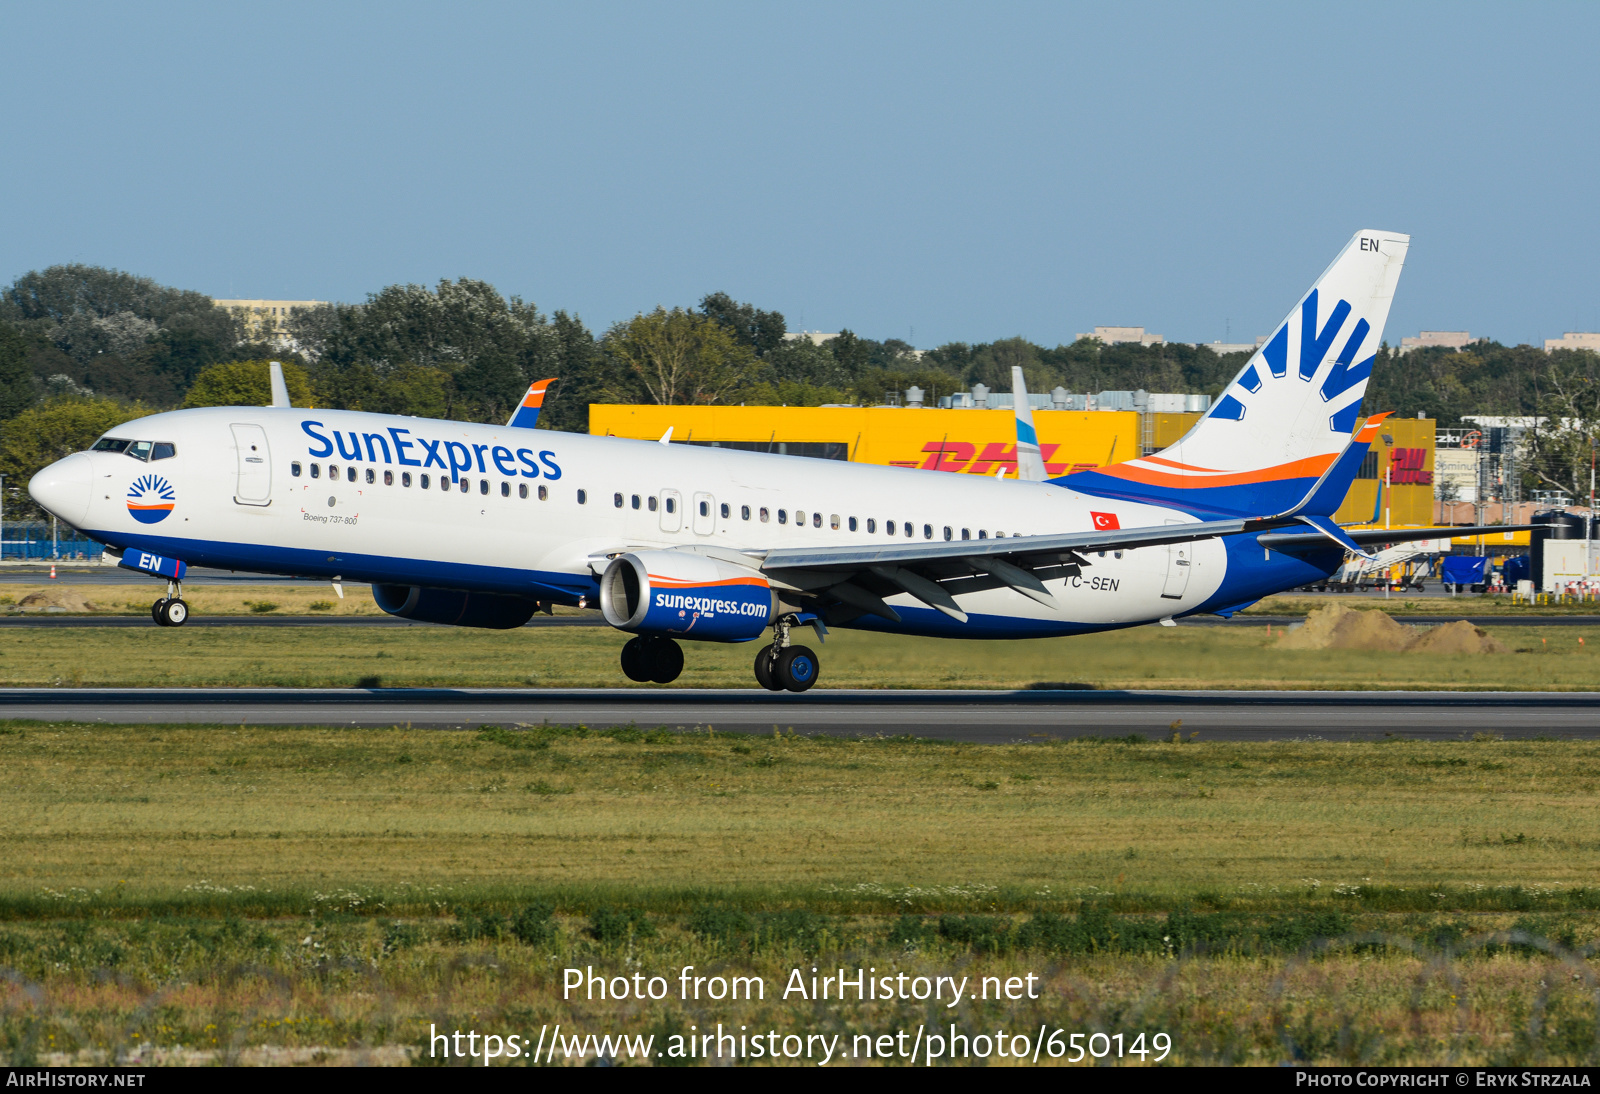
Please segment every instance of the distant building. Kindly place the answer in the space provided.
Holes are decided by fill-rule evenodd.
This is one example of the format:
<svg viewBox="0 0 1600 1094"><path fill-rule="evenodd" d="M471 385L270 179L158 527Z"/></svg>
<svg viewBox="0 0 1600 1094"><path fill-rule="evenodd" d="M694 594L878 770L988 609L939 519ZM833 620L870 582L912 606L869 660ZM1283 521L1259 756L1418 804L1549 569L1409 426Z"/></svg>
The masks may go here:
<svg viewBox="0 0 1600 1094"><path fill-rule="evenodd" d="M1092 333L1077 333L1074 340L1089 339L1097 340L1107 345L1126 343L1136 343L1146 346L1165 343L1164 337L1158 334L1148 333L1144 327L1113 326L1096 326Z"/></svg>
<svg viewBox="0 0 1600 1094"><path fill-rule="evenodd" d="M1544 339L1544 349L1546 353L1559 349L1600 351L1600 333L1592 332L1567 332L1559 339Z"/></svg>
<svg viewBox="0 0 1600 1094"><path fill-rule="evenodd" d="M819 346L828 341L838 337L838 332L827 333L814 331L792 331L784 334L784 341L791 341L808 340L813 344Z"/></svg>
<svg viewBox="0 0 1600 1094"><path fill-rule="evenodd" d="M1405 337L1401 339L1399 353L1403 355L1415 349L1435 347L1441 347L1459 350L1470 344L1473 340L1468 331L1420 331L1418 337Z"/></svg>
<svg viewBox="0 0 1600 1094"><path fill-rule="evenodd" d="M284 343L289 340L287 324L291 309L315 307L325 305L325 301L307 300L235 300L213 299L214 305L224 308L243 322L247 340Z"/></svg>
<svg viewBox="0 0 1600 1094"><path fill-rule="evenodd" d="M1194 347L1210 349L1219 356L1242 352L1253 353L1263 345L1267 340L1264 335L1256 339L1254 343L1227 343L1218 341L1210 343L1197 343Z"/></svg>

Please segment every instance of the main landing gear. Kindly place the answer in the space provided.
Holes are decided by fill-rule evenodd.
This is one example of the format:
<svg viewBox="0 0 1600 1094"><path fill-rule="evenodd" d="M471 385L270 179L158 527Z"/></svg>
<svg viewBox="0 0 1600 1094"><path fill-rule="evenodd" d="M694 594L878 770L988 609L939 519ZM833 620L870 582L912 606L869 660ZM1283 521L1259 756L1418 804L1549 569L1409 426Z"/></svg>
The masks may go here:
<svg viewBox="0 0 1600 1094"><path fill-rule="evenodd" d="M766 690L779 691L804 692L814 685L819 676L820 665L815 653L808 647L790 644L789 631L794 622L793 617L785 616L775 626L777 636L775 641L758 652L754 664L754 673L757 680Z"/></svg>
<svg viewBox="0 0 1600 1094"><path fill-rule="evenodd" d="M669 638L658 636L639 636L628 640L621 652L621 667L626 677L636 682L672 683L681 674L684 663L683 651L677 642Z"/></svg>
<svg viewBox="0 0 1600 1094"><path fill-rule="evenodd" d="M182 626L186 622L189 612L187 604L181 597L181 582L168 581L168 595L157 600L152 606L152 618L158 626L174 627Z"/></svg>

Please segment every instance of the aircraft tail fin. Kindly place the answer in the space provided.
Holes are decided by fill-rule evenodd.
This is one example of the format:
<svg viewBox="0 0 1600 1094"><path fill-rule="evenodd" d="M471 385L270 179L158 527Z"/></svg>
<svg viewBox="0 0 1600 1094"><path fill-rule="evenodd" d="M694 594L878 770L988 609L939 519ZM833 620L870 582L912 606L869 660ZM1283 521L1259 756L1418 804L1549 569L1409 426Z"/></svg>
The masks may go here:
<svg viewBox="0 0 1600 1094"><path fill-rule="evenodd" d="M1020 480L1031 481L1043 481L1048 478L1032 417L1031 406L1026 388L1022 368L1013 365L1012 369L1016 438L1017 475Z"/></svg>
<svg viewBox="0 0 1600 1094"><path fill-rule="evenodd" d="M521 403L508 422L508 427L535 428L542 406L543 399L548 388L558 378L548 378L531 384Z"/></svg>
<svg viewBox="0 0 1600 1094"><path fill-rule="evenodd" d="M291 408L292 404L287 388L281 363L277 361L270 361L269 366L269 373L271 396L271 408Z"/></svg>
<svg viewBox="0 0 1600 1094"><path fill-rule="evenodd" d="M1254 514L1286 512L1305 501L1347 450L1409 244L1409 235L1363 229L1354 235L1262 347L1257 350L1203 418L1180 440L1163 451L1138 456L1122 463L1054 480L1092 495L1150 502L1199 511Z"/></svg>

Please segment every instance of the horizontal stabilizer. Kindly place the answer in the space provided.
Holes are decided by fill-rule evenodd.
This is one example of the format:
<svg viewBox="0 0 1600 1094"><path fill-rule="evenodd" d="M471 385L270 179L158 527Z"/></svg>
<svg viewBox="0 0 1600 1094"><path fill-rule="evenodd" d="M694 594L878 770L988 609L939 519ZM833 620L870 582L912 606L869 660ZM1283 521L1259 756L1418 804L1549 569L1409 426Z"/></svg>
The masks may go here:
<svg viewBox="0 0 1600 1094"><path fill-rule="evenodd" d="M1359 547L1433 539L1461 538L1533 530L1541 525L1494 525L1490 526L1452 526L1423 528L1339 530L1351 541ZM1257 542L1268 549L1292 552L1297 548L1317 550L1324 549L1326 541L1322 536L1311 533L1268 532L1257 536Z"/></svg>

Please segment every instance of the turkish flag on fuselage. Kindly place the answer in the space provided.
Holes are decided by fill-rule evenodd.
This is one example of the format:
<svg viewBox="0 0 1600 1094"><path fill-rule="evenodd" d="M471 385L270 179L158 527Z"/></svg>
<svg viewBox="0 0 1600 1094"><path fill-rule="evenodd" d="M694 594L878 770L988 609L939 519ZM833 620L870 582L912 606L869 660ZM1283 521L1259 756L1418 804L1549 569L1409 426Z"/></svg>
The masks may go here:
<svg viewBox="0 0 1600 1094"><path fill-rule="evenodd" d="M1095 530L1120 530L1120 523L1117 516L1111 513L1092 512L1091 516L1093 520Z"/></svg>

